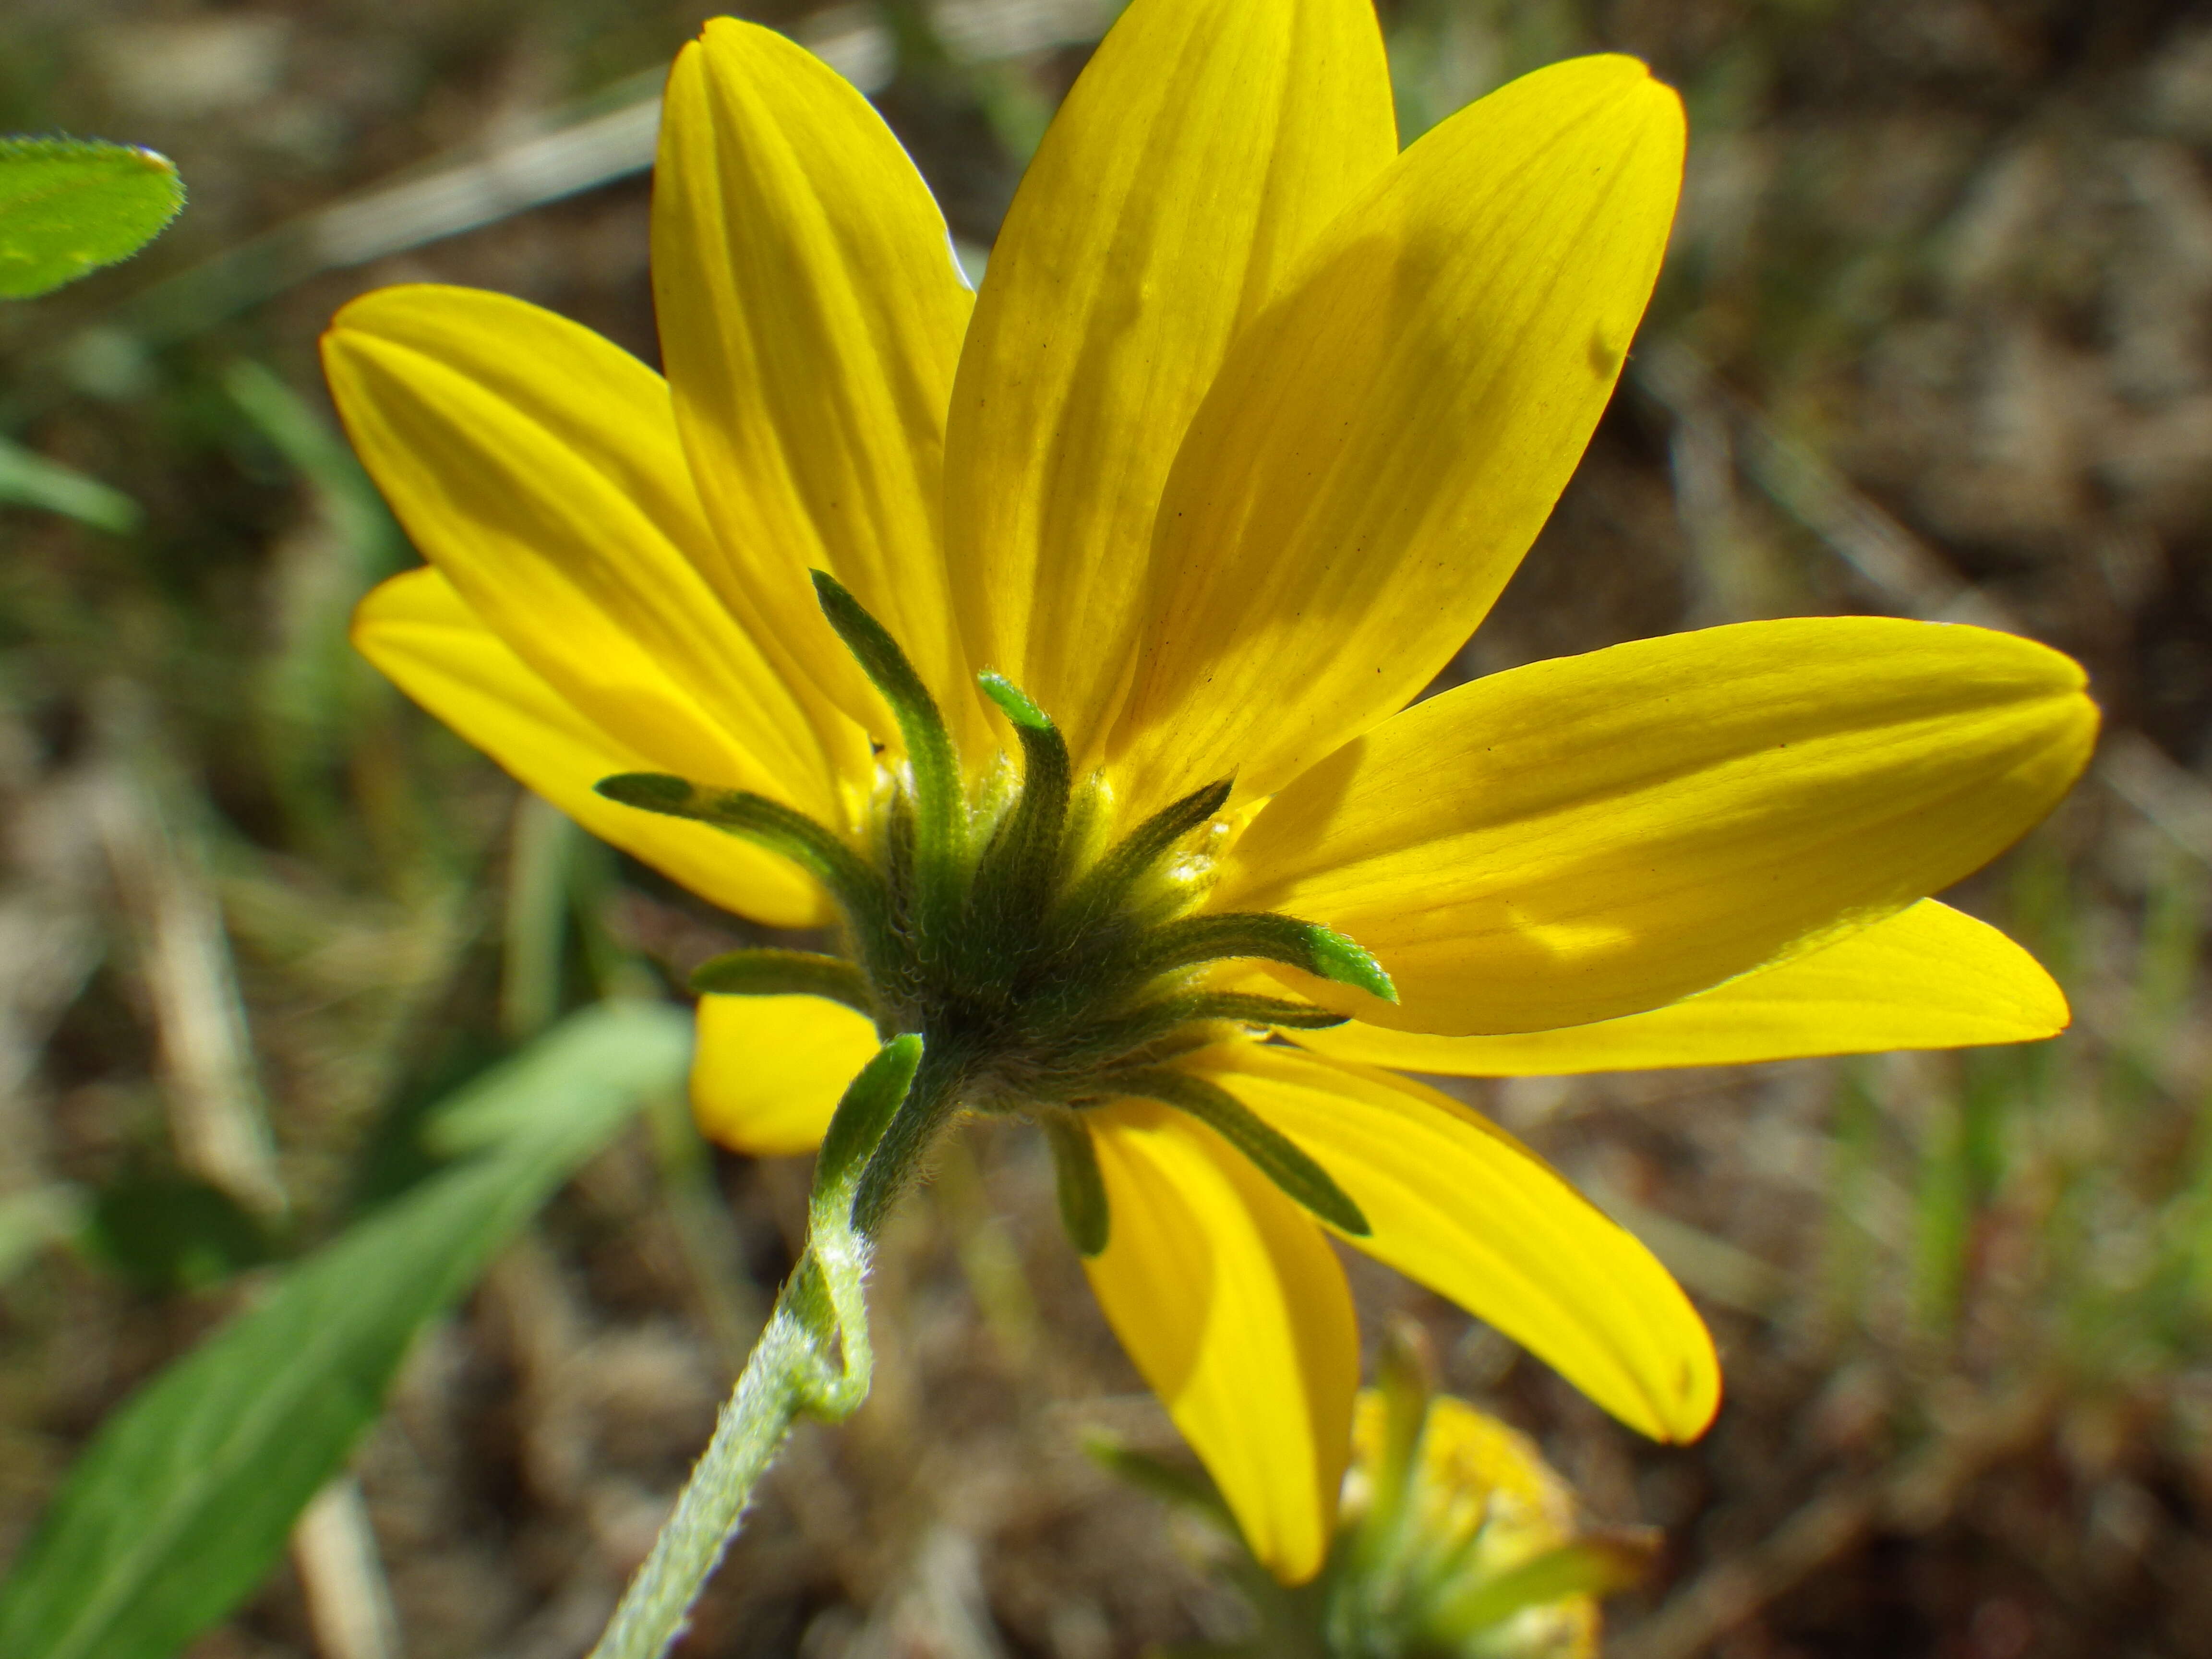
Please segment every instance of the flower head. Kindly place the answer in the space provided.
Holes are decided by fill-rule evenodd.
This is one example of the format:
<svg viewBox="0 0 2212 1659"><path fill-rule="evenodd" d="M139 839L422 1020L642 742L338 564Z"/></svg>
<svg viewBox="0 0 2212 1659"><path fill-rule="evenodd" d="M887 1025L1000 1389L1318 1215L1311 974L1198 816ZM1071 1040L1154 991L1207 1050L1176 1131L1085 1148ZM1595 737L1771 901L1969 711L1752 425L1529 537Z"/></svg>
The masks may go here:
<svg viewBox="0 0 2212 1659"><path fill-rule="evenodd" d="M915 168L860 94L769 31L717 21L673 69L655 186L653 264L666 380L581 327L496 295L420 286L373 293L341 313L325 343L331 382L354 442L431 564L378 588L358 613L359 646L410 694L590 829L729 910L778 927L836 926L842 953L744 952L706 969L694 1098L708 1133L741 1150L805 1151L883 1035L925 1036L908 1139L968 1109L1033 1115L1052 1137L1066 1213L1105 1312L1273 1570L1296 1581L1321 1564L1351 1440L1358 1342L1332 1231L1483 1316L1646 1434L1694 1437L1717 1406L1719 1375L1704 1327L1663 1268L1525 1148L1448 1097L1377 1066L1473 1075L1682 1064L2047 1036L2067 1018L2048 976L2000 934L1926 898L1990 860L2051 807L2085 763L2096 720L2072 662L2008 635L1872 617L1746 623L1534 665L1409 705L1480 622L1563 488L1611 392L1658 269L1680 174L1680 106L1632 59L1585 58L1516 81L1397 153L1385 64L1369 0L1134 0L1085 70L1037 155L974 295Z"/></svg>
<svg viewBox="0 0 2212 1659"><path fill-rule="evenodd" d="M1319 1577L1286 1589L1254 1564L1217 1487L1204 1477L1097 1437L1088 1449L1103 1465L1175 1505L1210 1532L1227 1532L1218 1559L1252 1607L1256 1629L1222 1653L1257 1658L1311 1651L1338 1659L1585 1659L1598 1650L1599 1598L1638 1583L1653 1565L1655 1535L1645 1529L1583 1528L1576 1494L1527 1437L1463 1400L1436 1391L1425 1342L1413 1327L1387 1336L1378 1358L1379 1387L1358 1395L1338 1531Z"/></svg>

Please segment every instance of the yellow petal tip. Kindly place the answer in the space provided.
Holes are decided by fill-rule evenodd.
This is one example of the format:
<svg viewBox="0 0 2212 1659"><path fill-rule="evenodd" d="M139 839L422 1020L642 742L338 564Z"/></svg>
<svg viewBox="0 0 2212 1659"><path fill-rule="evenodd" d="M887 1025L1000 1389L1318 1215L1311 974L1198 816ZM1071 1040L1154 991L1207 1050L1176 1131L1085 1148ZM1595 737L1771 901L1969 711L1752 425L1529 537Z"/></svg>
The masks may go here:
<svg viewBox="0 0 2212 1659"><path fill-rule="evenodd" d="M1663 1368L1647 1374L1643 1392L1645 1413L1632 1415L1614 1409L1624 1422L1652 1440L1665 1444L1688 1444L1703 1437L1716 1419L1723 1400L1723 1372L1709 1328L1677 1290L1682 1317L1674 1322L1676 1351L1669 1376Z"/></svg>

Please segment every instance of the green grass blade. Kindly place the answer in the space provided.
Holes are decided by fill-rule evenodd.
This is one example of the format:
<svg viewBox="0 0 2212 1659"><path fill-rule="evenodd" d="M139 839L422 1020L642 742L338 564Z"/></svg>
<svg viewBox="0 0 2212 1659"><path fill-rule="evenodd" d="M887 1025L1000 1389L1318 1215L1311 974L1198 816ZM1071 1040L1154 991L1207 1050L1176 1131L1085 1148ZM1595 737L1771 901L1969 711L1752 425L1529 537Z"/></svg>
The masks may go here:
<svg viewBox="0 0 2212 1659"><path fill-rule="evenodd" d="M126 494L3 438L0 438L0 504L30 507L56 513L118 535L131 532L143 520L140 506Z"/></svg>
<svg viewBox="0 0 2212 1659"><path fill-rule="evenodd" d="M96 269L133 255L167 226L184 205L185 191L173 164L155 152L133 147L71 138L0 137L0 298L29 298L50 292Z"/></svg>
<svg viewBox="0 0 2212 1659"><path fill-rule="evenodd" d="M605 1143L646 1096L679 1085L689 1055L689 1020L665 1006L606 1004L577 1015L466 1089L434 1115L428 1132L439 1151L471 1155L354 1226L289 1271L267 1297L143 1387L99 1431L0 1589L0 1651L13 1659L165 1659L252 1592L280 1554L294 1520L380 1412L385 1392L418 1331L460 1294L577 1165Z"/></svg>

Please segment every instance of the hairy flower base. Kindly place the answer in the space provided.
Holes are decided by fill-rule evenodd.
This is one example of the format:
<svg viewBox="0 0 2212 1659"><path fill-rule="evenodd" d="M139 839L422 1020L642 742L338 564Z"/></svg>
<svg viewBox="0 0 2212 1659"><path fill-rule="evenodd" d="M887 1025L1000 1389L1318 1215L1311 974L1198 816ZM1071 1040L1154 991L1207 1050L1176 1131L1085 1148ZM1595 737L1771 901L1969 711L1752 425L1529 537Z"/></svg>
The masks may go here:
<svg viewBox="0 0 2212 1659"><path fill-rule="evenodd" d="M1208 965L1232 958L1269 960L1394 1000L1389 977L1356 942L1326 927L1271 912L1191 914L1210 885L1229 780L1191 792L1115 838L1111 792L1102 778L1073 784L1067 747L1050 718L1009 680L987 672L979 684L1013 725L1024 754L1019 773L1003 756L979 773L962 766L937 707L896 641L831 577L815 575L823 611L897 717L909 756L903 769L884 769L865 855L806 816L761 796L645 772L604 779L599 793L628 805L709 823L792 858L821 881L842 909L848 957L775 950L737 951L701 966L692 988L722 994L830 996L869 1017L883 1037L913 1032L925 1040L921 1074L860 1183L854 1216L872 1226L936 1132L961 1110L1030 1115L1047 1124L1059 1176L1061 1215L1079 1250L1095 1256L1108 1243L1110 1218L1083 1109L1130 1097L1160 1102L1206 1121L1297 1202L1354 1237L1371 1231L1361 1211L1319 1164L1212 1081L1176 1064L1220 1040L1224 1024L1315 1030L1343 1024L1345 1016L1304 1002L1208 988Z"/></svg>

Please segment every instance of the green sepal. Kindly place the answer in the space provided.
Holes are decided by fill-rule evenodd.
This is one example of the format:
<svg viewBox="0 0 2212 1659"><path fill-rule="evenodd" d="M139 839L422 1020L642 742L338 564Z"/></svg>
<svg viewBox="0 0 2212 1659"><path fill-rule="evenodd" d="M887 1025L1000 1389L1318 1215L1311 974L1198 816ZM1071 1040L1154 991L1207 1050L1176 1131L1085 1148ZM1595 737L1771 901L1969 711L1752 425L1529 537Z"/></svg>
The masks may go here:
<svg viewBox="0 0 2212 1659"><path fill-rule="evenodd" d="M1384 1564L1403 1554L1408 1533L1418 1521L1418 1506L1412 1502L1419 1478L1420 1453L1436 1390L1434 1357L1422 1327L1402 1314L1386 1329L1376 1364L1376 1388L1384 1408L1382 1442L1379 1455L1368 1469L1370 1489L1366 1510L1359 1518L1350 1545L1350 1566L1354 1575L1379 1580L1392 1571Z"/></svg>
<svg viewBox="0 0 2212 1659"><path fill-rule="evenodd" d="M1356 1238L1370 1236L1372 1228L1362 1211L1316 1160L1210 1079L1183 1072L1163 1069L1121 1073L1113 1079L1119 1092L1156 1101L1183 1111L1216 1131L1286 1195L1339 1231Z"/></svg>
<svg viewBox="0 0 2212 1659"><path fill-rule="evenodd" d="M749 995L811 994L837 1001L873 1018L874 1010L866 979L856 964L840 957L818 953L774 949L744 949L720 955L697 966L690 975L689 988L700 994Z"/></svg>
<svg viewBox="0 0 2212 1659"><path fill-rule="evenodd" d="M1393 981L1374 957L1349 936L1319 924L1305 923L1304 927L1313 964L1309 970L1325 979L1364 991L1395 1006L1400 1000Z"/></svg>
<svg viewBox="0 0 2212 1659"><path fill-rule="evenodd" d="M1224 993L1194 992L1169 995L1097 1022L1088 1028L1082 1040L1068 1042L1062 1050L1072 1066L1089 1068L1149 1048L1149 1057L1136 1062L1148 1067L1168 1058L1153 1045L1206 1022L1219 1021L1294 1030L1327 1029L1346 1023L1348 1017L1310 1005L1261 996ZM1096 1078L1076 1076L1070 1095L1091 1096L1097 1092ZM1201 1047L1211 1038L1194 1030L1182 1047ZM1038 1085L1056 1098L1064 1097L1053 1091L1041 1078Z"/></svg>
<svg viewBox="0 0 2212 1659"><path fill-rule="evenodd" d="M959 871L966 854L966 811L961 769L949 731L932 694L895 639L841 583L824 571L810 572L824 616L892 711L903 739L912 777L915 815L916 861L926 915L933 930L948 927L957 909Z"/></svg>
<svg viewBox="0 0 2212 1659"><path fill-rule="evenodd" d="M710 787L671 775L642 772L616 775L599 781L594 791L606 799L641 810L706 823L751 841L793 861L828 888L857 924L878 921L887 899L880 877L842 841L805 814L750 792Z"/></svg>
<svg viewBox="0 0 2212 1659"><path fill-rule="evenodd" d="M1224 806L1233 787L1233 780L1224 780L1196 790L1154 813L1112 848L1067 896L1054 915L1049 931L1060 939L1078 938L1120 908L1132 889L1158 864L1176 842L1206 823Z"/></svg>
<svg viewBox="0 0 2212 1659"><path fill-rule="evenodd" d="M1466 1643L1528 1609L1583 1596L1602 1597L1632 1586L1647 1576L1658 1553L1653 1538L1622 1529L1584 1536L1549 1550L1488 1578L1476 1577L1430 1614L1431 1628L1455 1644Z"/></svg>
<svg viewBox="0 0 2212 1659"><path fill-rule="evenodd" d="M1152 933L1139 967L1152 975L1218 959L1249 958L1276 961L1369 993L1393 1004L1398 1000L1394 984L1373 957L1347 936L1321 925L1271 913L1225 913L1185 917L1164 925Z"/></svg>
<svg viewBox="0 0 2212 1659"><path fill-rule="evenodd" d="M1048 714L1013 682L995 672L985 671L977 675L979 687L1018 728L1028 731L1056 732L1056 728Z"/></svg>
<svg viewBox="0 0 2212 1659"><path fill-rule="evenodd" d="M1235 993L1199 993L1183 1000L1184 1018L1194 1020L1221 1020L1290 1030L1327 1030L1349 1023L1350 1016L1311 1004L1261 995Z"/></svg>
<svg viewBox="0 0 2212 1659"><path fill-rule="evenodd" d="M1054 1158L1059 1212L1065 1231L1079 1255L1092 1258L1103 1253L1109 1240L1110 1216L1108 1200L1089 1126L1074 1112L1054 1110L1042 1114L1040 1120Z"/></svg>
<svg viewBox="0 0 2212 1659"><path fill-rule="evenodd" d="M1085 1436L1081 1446L1085 1455L1103 1469L1156 1498L1206 1518L1234 1539L1243 1537L1239 1525L1218 1486L1201 1467L1173 1464L1130 1448L1102 1431L1094 1430Z"/></svg>
<svg viewBox="0 0 2212 1659"><path fill-rule="evenodd" d="M979 861L975 886L978 905L994 906L1011 917L1039 914L1049 902L1059 877L1072 781L1072 763L1064 738L1048 716L1018 687L1000 675L987 672L977 676L981 689L1012 723L1024 750L1024 776L1019 799Z"/></svg>

